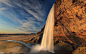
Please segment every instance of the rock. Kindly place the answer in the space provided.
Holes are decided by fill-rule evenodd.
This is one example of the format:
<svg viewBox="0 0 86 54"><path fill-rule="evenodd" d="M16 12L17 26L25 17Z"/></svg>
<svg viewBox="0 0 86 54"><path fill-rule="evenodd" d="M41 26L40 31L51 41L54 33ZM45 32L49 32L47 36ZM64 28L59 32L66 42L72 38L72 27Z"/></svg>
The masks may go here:
<svg viewBox="0 0 86 54"><path fill-rule="evenodd" d="M57 45L62 44L62 46L60 46L70 51L73 51L80 46L81 47L86 47L86 1L84 0L56 0L55 4L54 13L54 20L55 18L54 23L54 42L55 46L57 44L59 44ZM40 38L41 36L42 37L45 25L40 32L38 32L36 37L38 37L38 38L34 38L36 39L36 43L40 43L40 42L42 38ZM66 47L70 46L69 47L69 48ZM60 42L61 41L63 42Z"/></svg>
<svg viewBox="0 0 86 54"><path fill-rule="evenodd" d="M11 52L7 53L10 54L14 54Z"/></svg>
<svg viewBox="0 0 86 54"><path fill-rule="evenodd" d="M86 54L86 47L79 47L74 51L73 50L72 54Z"/></svg>
<svg viewBox="0 0 86 54"><path fill-rule="evenodd" d="M86 43L86 2L85 0L56 0L55 4L54 13L55 20L53 21L55 21L54 26L54 40L57 41L59 39L63 41L69 41L71 43L77 44L82 45L80 44ZM40 37L41 34L43 34L44 28L46 26L44 26L41 31L36 34ZM84 40L82 41L76 42L79 40ZM37 41L39 39L38 37ZM79 38L78 39L78 40L75 39ZM86 44L85 44L84 45L85 46L86 45Z"/></svg>
<svg viewBox="0 0 86 54"><path fill-rule="evenodd" d="M61 42L57 43L57 45L68 51L72 51L73 49L71 44L63 42L64 41L59 41Z"/></svg>
<svg viewBox="0 0 86 54"><path fill-rule="evenodd" d="M81 32L82 28L83 30L86 30L86 28L85 28L86 26L85 25L86 25L86 21L84 16L85 16L85 13L82 13L86 11L83 11L84 8L85 8L83 4L83 7L81 8L81 5L77 5L79 3L81 4L81 2L76 2L77 0L75 1L73 0L73 2L76 2L76 4L72 3L72 1L70 0L69 1L68 0L66 1L65 0L60 2L61 4L59 5L60 7L57 7L58 0L57 0L57 2L55 3L55 13L58 12L59 14L55 14L55 19L58 19L54 21L57 22L57 24L55 24L55 27L56 29L54 30L55 35L57 34L57 35L61 33L62 34L65 33L65 31L62 31L62 30L66 30L67 32L66 33L70 33L71 34L71 32L74 32L77 33L78 36L80 31ZM71 6L69 8L67 8L68 6ZM83 26L81 26L81 22ZM67 7L64 7L64 6L67 6ZM69 35L69 34L66 34L66 35ZM64 3L66 3L65 5ZM58 9L60 9L60 11ZM64 11L63 9L65 9ZM62 30L60 30L62 28ZM70 5L70 4L72 4ZM72 6L74 6L72 7ZM58 24L58 26L57 25ZM84 3L83 3L84 4ZM64 5L63 4L64 4ZM83 17L82 16L83 16ZM59 32L58 32L59 31ZM83 31L84 32L84 31ZM56 32L56 33L55 32ZM62 33L61 32L62 32ZM86 32L85 32L86 33Z"/></svg>
<svg viewBox="0 0 86 54"><path fill-rule="evenodd" d="M62 45L62 43L63 42L66 44L65 46L63 43L62 47L65 48L68 46L70 46L70 48L66 50L74 51L72 50L75 50L78 46L82 47L86 47L86 1L84 0L56 0L55 4L54 13L54 20L55 18L54 23L54 44L59 44L61 44L59 43L61 40L62 42L61 42ZM45 26L44 26L41 31L36 34L38 36L34 37L36 38L32 40L32 42L39 43L41 42L42 37L44 29Z"/></svg>

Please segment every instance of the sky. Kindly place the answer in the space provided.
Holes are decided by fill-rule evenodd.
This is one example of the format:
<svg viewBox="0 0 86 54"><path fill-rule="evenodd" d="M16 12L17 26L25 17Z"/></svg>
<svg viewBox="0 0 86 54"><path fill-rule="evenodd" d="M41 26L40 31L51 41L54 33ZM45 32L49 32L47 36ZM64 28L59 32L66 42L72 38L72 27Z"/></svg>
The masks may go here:
<svg viewBox="0 0 86 54"><path fill-rule="evenodd" d="M52 6L56 0L0 0L0 34L10 34L25 33L26 34L35 33L39 32L44 26L46 22L47 18L47 17Z"/></svg>

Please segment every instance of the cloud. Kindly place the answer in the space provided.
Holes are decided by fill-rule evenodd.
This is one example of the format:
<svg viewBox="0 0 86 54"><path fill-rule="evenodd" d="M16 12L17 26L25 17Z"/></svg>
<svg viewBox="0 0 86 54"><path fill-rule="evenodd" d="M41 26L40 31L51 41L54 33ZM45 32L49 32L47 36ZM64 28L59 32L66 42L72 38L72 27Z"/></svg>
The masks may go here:
<svg viewBox="0 0 86 54"><path fill-rule="evenodd" d="M17 16L12 14L13 13L8 12L4 12L4 14L3 15L10 20L15 23L17 24L21 23L19 24L23 24L23 23L19 18L18 20ZM8 15L8 13L9 13L9 14Z"/></svg>
<svg viewBox="0 0 86 54"><path fill-rule="evenodd" d="M11 1L9 0L0 0L0 3L3 3L9 6L13 6L9 3Z"/></svg>
<svg viewBox="0 0 86 54"><path fill-rule="evenodd" d="M41 17L38 13L34 12L31 10L26 8L25 10L32 15L38 20L40 21L44 21L43 17L42 19Z"/></svg>
<svg viewBox="0 0 86 54"><path fill-rule="evenodd" d="M21 1L23 0L0 0L0 4L5 4L7 6L5 7L2 5L1 5L0 10L0 14L1 14L6 17L4 18L8 20L8 21L8 23L6 20L7 25L9 23L10 23L10 25L11 27L14 23L16 28L15 29L20 31L31 32L36 32L40 31L44 24L43 24L45 21L46 17L46 13L44 7L42 3L42 1L36 0L37 1L33 0L27 0L29 1L25 0ZM9 22L10 21L11 21L13 22ZM3 19L2 17L1 19ZM2 12L4 13L1 13Z"/></svg>
<svg viewBox="0 0 86 54"><path fill-rule="evenodd" d="M6 25L0 23L0 27L4 28L2 27L4 27L12 29L16 29L16 28Z"/></svg>
<svg viewBox="0 0 86 54"><path fill-rule="evenodd" d="M30 14L28 15L31 15L35 18L40 21L44 21L45 17L45 11L43 9L43 5L41 4L40 3L38 0L37 1L29 0L29 2L28 2L24 0L23 2L21 1L19 1L23 4L20 4L16 2L14 2L18 7L22 8L23 6L23 10L24 10ZM20 12L23 14L22 12L24 11ZM43 19L43 17L44 17L44 18Z"/></svg>
<svg viewBox="0 0 86 54"><path fill-rule="evenodd" d="M16 28L3 24L0 23L0 32L5 31L3 32L10 33L32 33L30 32L23 31L21 30Z"/></svg>
<svg viewBox="0 0 86 54"><path fill-rule="evenodd" d="M21 30L29 32L35 32L35 33L41 30L42 26L41 28L39 23L41 22L29 21L27 21L21 25L23 26L18 28L22 29ZM35 24L38 25L40 26L35 26Z"/></svg>
<svg viewBox="0 0 86 54"><path fill-rule="evenodd" d="M7 9L8 8L0 8L0 13Z"/></svg>

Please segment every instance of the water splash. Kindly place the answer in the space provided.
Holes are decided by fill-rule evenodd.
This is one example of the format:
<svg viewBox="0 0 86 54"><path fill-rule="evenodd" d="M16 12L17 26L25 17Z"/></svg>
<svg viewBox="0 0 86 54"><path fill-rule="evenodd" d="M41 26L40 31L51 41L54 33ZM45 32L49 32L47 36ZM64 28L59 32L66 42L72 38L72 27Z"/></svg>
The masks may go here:
<svg viewBox="0 0 86 54"><path fill-rule="evenodd" d="M42 50L45 50L53 53L54 51L54 47L53 38L53 34L54 22L54 3L49 13L46 23L43 36L41 44Z"/></svg>
<svg viewBox="0 0 86 54"><path fill-rule="evenodd" d="M42 49L40 45L38 44L33 46L32 46L31 50L29 54L32 54L40 52Z"/></svg>

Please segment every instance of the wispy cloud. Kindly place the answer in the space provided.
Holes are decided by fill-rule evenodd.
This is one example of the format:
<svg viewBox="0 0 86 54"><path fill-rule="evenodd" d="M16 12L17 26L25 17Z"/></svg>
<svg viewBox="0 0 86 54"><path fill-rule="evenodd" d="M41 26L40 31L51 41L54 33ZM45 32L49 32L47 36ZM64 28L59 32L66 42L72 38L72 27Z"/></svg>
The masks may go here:
<svg viewBox="0 0 86 54"><path fill-rule="evenodd" d="M0 13L1 13L5 10L7 9L5 8L0 8Z"/></svg>
<svg viewBox="0 0 86 54"><path fill-rule="evenodd" d="M13 6L10 4L9 5L10 0L0 0L0 4L3 3L9 6Z"/></svg>
<svg viewBox="0 0 86 54"><path fill-rule="evenodd" d="M29 13L29 14L32 15L34 18L36 18L37 20L39 20L39 21L44 21L45 18L45 11L43 10L43 7L42 4L40 4L40 2L37 0L37 1L32 1L32 0L29 0L30 2L27 2L27 1L20 1L21 3L19 4L20 3L14 2L17 6L21 8L23 7L23 10L24 10ZM22 3L22 4L21 3ZM44 17L44 18L43 18Z"/></svg>
<svg viewBox="0 0 86 54"><path fill-rule="evenodd" d="M6 32L15 33L32 33L30 32L23 31L21 30L16 28L6 25L4 25L0 23L0 31L4 30L2 31Z"/></svg>
<svg viewBox="0 0 86 54"><path fill-rule="evenodd" d="M38 20L40 21L44 21L43 18L42 18L36 13L31 10L30 10L26 8L25 10L32 15Z"/></svg>
<svg viewBox="0 0 86 54"><path fill-rule="evenodd" d="M48 8L45 8L44 3L43 4L41 0L0 0L0 19L3 21L1 21L3 25L7 26L9 28L12 27L16 29L14 30L29 32L27 33L34 32L35 33L41 30L41 29L44 25L44 23L46 19L47 15L45 14L49 12L46 10ZM10 24L10 27L9 26Z"/></svg>
<svg viewBox="0 0 86 54"><path fill-rule="evenodd" d="M36 22L29 19L29 21L27 20L28 21L24 21L26 22L22 24L22 27L19 27L20 29L28 32L35 32L35 33L41 30L42 27L40 27L40 23L41 22ZM39 25L39 26L37 26L35 25Z"/></svg>

